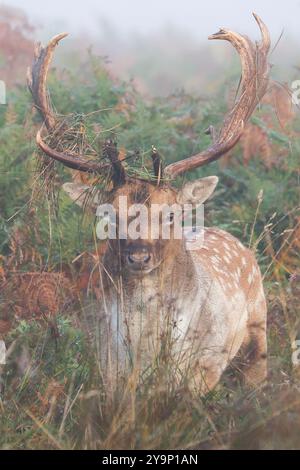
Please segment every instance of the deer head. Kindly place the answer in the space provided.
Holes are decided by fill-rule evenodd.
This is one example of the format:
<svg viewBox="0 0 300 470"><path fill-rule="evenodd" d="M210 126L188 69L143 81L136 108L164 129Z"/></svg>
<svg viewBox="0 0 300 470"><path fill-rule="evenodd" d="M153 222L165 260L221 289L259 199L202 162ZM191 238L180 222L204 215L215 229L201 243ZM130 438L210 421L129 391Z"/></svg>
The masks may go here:
<svg viewBox="0 0 300 470"><path fill-rule="evenodd" d="M236 145L242 134L245 125L267 89L269 68L267 58L270 46L270 40L268 30L260 18L254 14L255 19L260 29L262 38L260 42L254 44L248 37L223 28L208 39L221 39L229 41L239 54L242 67L239 95L233 107L226 115L220 132L209 148L197 154L168 165L164 169L158 152L153 148L152 156L154 176L153 182L128 176L118 154L117 146L110 139L105 143L104 151L107 163L89 159L85 156L64 153L49 147L43 137L44 129L50 134L56 123L56 117L48 98L46 86L47 74L55 48L60 40L66 36L65 32L53 38L45 48L37 44L33 65L28 75L28 84L36 107L43 117L44 125L38 132L36 138L37 145L46 155L70 168L99 175L109 167L112 177L113 187L106 196L106 200L114 206L118 215L116 221L118 234L123 222L116 206L121 196L126 197L128 204L142 204L148 207L158 204L163 205L201 204L211 196L219 179L213 176L186 183L179 192L172 187L172 181L178 176L217 160ZM166 240L149 236L142 240L136 240L131 238L123 239L119 236L109 242L109 250L118 253L122 268L133 274L148 274L160 265L162 261L172 257L177 245L181 242L174 237L174 213L169 213L165 219L157 218L160 232L164 224L170 226L170 239ZM82 205L89 187L68 182L63 187L73 200ZM97 196L92 202L91 206L97 206ZM112 260L111 252L107 257Z"/></svg>

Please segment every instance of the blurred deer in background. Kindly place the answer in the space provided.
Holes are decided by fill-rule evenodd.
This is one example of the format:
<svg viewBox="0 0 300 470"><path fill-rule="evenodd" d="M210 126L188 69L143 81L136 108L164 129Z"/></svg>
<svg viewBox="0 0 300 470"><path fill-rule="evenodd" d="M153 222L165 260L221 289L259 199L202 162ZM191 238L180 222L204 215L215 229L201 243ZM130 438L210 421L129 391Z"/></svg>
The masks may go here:
<svg viewBox="0 0 300 470"><path fill-rule="evenodd" d="M162 342L167 336L172 344L172 354L178 375L189 369L191 387L203 394L217 385L223 372L240 350L245 353L243 374L247 382L254 385L264 381L267 373L266 306L260 271L253 253L228 233L218 228L205 228L203 245L195 250L187 249L188 239L175 239L173 214L166 220L159 219L159 225L166 224L170 225L170 238L125 239L108 240L101 271L102 300L95 310L95 321L101 347L101 359L103 367L116 375L135 364L142 368L148 361L153 361ZM88 207L95 209L101 200L110 203L118 210L119 196L127 197L128 205L139 203L151 208L155 204L202 204L211 196L218 182L218 177L212 176L186 183L178 192L172 185L172 181L178 176L217 160L236 145L242 135L244 126L267 90L269 69L267 58L270 46L269 32L261 19L253 14L262 34L261 42L254 44L247 37L223 28L209 38L229 41L239 54L242 68L239 96L230 112L226 115L220 133L208 149L163 168L159 155L155 149L152 155L155 178L151 181L128 176L125 166L119 158L116 145L108 139L104 148L106 159L95 161L83 155L67 153L51 148L43 136L43 128L37 132L36 143L44 154L70 168L94 174L102 174L109 167L113 184L105 194L96 194L95 187ZM56 118L49 101L46 88L47 73L56 45L67 34L60 34L51 40L47 47L37 46L32 68L29 74L29 85L35 105L41 114L48 134L55 128ZM88 186L75 183L66 183L63 188L77 204L83 205L90 190ZM121 222L119 213L117 220L117 234Z"/></svg>

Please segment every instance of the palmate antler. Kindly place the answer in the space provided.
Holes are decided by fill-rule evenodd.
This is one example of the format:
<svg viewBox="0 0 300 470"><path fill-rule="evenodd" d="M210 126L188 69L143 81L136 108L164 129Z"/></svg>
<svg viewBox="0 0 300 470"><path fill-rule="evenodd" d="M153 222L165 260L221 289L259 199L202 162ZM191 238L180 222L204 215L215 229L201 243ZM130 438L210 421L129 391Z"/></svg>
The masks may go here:
<svg viewBox="0 0 300 470"><path fill-rule="evenodd" d="M267 89L268 83L269 66L267 60L268 54L270 47L270 36L267 28L258 15L252 13L260 29L262 37L261 42L255 44L247 37L226 29L222 29L217 33L210 36L209 39L220 39L229 41L237 51L240 57L242 68L239 99L225 117L224 122L217 139L209 148L197 154L169 165L165 169L164 175L173 178L186 172L205 165L216 160L234 147L242 135L244 127L257 105L264 95Z"/></svg>
<svg viewBox="0 0 300 470"><path fill-rule="evenodd" d="M48 72L53 56L56 47L60 40L66 37L68 33L61 33L53 38L46 47L42 47L40 43L36 45L34 53L34 59L32 67L28 70L27 77L28 86L33 98L34 105L40 113L44 121L44 125L49 133L54 129L57 120L50 103L46 85ZM89 159L86 156L77 154L75 155L58 151L49 147L44 140L42 136L42 127L37 133L36 138L36 142L39 148L47 155L51 158L60 162L70 168L84 172L101 173L104 169L111 168L111 165Z"/></svg>
<svg viewBox="0 0 300 470"><path fill-rule="evenodd" d="M163 171L159 155L156 150L152 156L155 175L159 182L163 176L171 179L186 172L205 165L219 158L235 146L241 136L246 123L266 91L268 84L269 65L267 60L270 47L270 39L268 30L258 15L253 14L261 32L262 40L255 44L247 37L226 29L222 29L217 33L212 35L208 39L220 39L229 41L239 54L242 67L242 73L239 98L232 109L225 117L224 122L217 139L209 148L197 154L169 165ZM55 115L50 105L46 87L47 74L55 48L60 40L68 34L63 33L54 37L44 49L39 43L35 50L35 56L32 68L28 74L28 85L33 97L34 103L41 114L48 132L54 128L56 121ZM123 184L126 178L125 171L122 164L118 159L117 150L111 142L104 144L104 155L110 160L109 164L89 159L83 155L76 155L60 152L49 147L42 138L42 129L37 134L36 140L37 144L45 154L71 168L85 172L100 173L109 167L112 171L115 184Z"/></svg>

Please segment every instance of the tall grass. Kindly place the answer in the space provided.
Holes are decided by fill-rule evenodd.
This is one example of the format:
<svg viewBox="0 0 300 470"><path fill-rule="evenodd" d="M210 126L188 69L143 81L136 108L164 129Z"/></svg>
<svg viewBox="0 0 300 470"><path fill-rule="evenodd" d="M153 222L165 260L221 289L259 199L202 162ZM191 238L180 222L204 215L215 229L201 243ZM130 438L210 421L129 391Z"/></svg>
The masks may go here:
<svg viewBox="0 0 300 470"><path fill-rule="evenodd" d="M225 167L216 163L203 171L197 170L191 177L218 173L221 182L215 198L207 205L207 221L231 232L255 251L263 273L269 308L268 327L269 382L258 389L248 389L237 381L234 364L225 374L217 388L204 397L188 388L188 372L179 379L169 346L157 349L150 366L144 372L134 365L126 376L118 378L118 387L111 389L104 379L99 359L99 350L86 334L87 326L86 312L97 307L95 284L90 283L91 299L85 291L77 293L76 302L57 313L55 329L48 321L24 319L11 302L12 329L5 336L8 352L7 365L1 369L0 422L0 446L5 449L74 449L78 448L121 449L300 448L299 395L299 369L292 364L293 344L299 332L299 208L299 116L290 125L294 133L288 136L292 149L283 160L267 166L260 155L254 155L247 165L243 164L240 147L230 158ZM9 270L30 271L65 271L76 276L79 255L94 251L93 220L87 213L84 218L61 193L52 209L41 190L39 199L32 200L31 191L33 184L39 177L33 162L34 133L38 118L32 115L29 96L24 89L18 89L10 97L9 109L1 111L0 175L1 227L0 238L1 274L9 277ZM105 70L91 61L86 88L72 74L64 81L53 75L51 81L53 99L61 114L82 111L81 125L96 153L102 138L110 135L117 138L122 151L133 156L129 161L131 171L148 168L148 158L152 145L156 146L167 162L181 158L208 144L210 138L203 133L210 123L217 125L222 118L225 107L224 99L217 89L213 99L207 100L180 94L146 103L130 85L113 82ZM75 176L56 166L57 174L52 182L55 194L63 182ZM279 152L282 144L277 131L268 137ZM0 316L7 310L4 290L0 294Z"/></svg>

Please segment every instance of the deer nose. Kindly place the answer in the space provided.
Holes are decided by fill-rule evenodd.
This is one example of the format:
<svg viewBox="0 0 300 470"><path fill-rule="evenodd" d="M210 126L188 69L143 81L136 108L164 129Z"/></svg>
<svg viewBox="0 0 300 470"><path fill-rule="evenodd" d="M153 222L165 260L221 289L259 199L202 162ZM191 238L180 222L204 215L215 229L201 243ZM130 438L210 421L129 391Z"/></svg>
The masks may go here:
<svg viewBox="0 0 300 470"><path fill-rule="evenodd" d="M147 249L140 249L138 250L130 251L127 256L128 264L133 265L131 266L141 268L145 265L150 262L151 256Z"/></svg>

